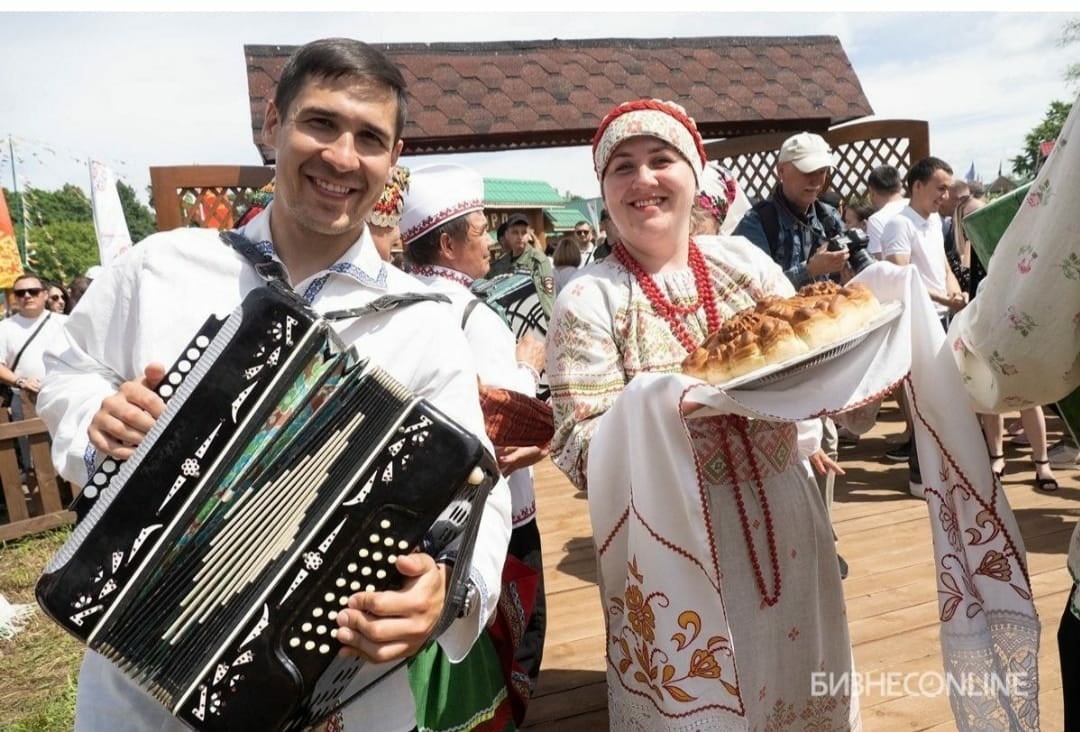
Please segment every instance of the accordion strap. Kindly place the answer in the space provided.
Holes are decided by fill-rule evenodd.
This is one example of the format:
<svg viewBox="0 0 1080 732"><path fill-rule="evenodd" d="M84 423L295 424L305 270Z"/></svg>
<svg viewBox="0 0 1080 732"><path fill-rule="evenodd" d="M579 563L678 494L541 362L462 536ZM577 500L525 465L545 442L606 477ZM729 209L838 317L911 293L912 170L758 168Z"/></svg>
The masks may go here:
<svg viewBox="0 0 1080 732"><path fill-rule="evenodd" d="M254 242L235 230L227 230L220 233L221 239L252 264L258 274L271 286L277 286L291 293L299 299L289 285L283 265L258 247ZM426 301L449 303L449 297L436 293L405 293L383 295L362 306L354 308L332 311L321 316L325 319L331 321L355 318L374 313L385 312L404 306Z"/></svg>

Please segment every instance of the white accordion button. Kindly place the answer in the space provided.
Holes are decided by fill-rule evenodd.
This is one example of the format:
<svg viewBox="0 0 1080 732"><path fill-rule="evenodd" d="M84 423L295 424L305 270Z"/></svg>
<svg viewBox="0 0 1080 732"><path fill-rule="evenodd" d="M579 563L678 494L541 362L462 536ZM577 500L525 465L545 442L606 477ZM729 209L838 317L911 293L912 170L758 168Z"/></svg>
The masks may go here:
<svg viewBox="0 0 1080 732"><path fill-rule="evenodd" d="M482 470L479 466L474 467L467 480L472 485L480 485L484 480L484 474Z"/></svg>

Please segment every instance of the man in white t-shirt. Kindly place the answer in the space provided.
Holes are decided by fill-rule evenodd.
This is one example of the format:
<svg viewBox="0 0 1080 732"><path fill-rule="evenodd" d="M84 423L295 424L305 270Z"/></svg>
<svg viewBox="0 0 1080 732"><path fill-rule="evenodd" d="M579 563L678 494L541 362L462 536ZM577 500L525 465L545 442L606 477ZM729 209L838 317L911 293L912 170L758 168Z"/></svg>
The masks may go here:
<svg viewBox="0 0 1080 732"><path fill-rule="evenodd" d="M878 260L884 259L881 246L881 236L886 223L907 206L909 200L903 196L902 181L898 170L889 164L873 168L867 180L869 194L872 206L875 212L867 221L867 230L868 240L867 251Z"/></svg>
<svg viewBox="0 0 1080 732"><path fill-rule="evenodd" d="M46 310L48 291L36 274L25 273L13 282L13 291L19 306L19 312L0 322L0 383L11 386L23 397L23 417L33 416L33 405L45 375L43 352L50 339L62 329L66 316Z"/></svg>
<svg viewBox="0 0 1080 732"><path fill-rule="evenodd" d="M944 239L939 210L943 202L947 200L952 182L952 170L948 164L936 157L928 157L916 163L908 173L906 181L910 196L909 203L885 225L881 238L883 255L887 260L899 265L913 265L920 274L939 315L945 320L951 312L961 309L967 303L967 295L961 289L947 262L944 246Z"/></svg>
<svg viewBox="0 0 1080 732"><path fill-rule="evenodd" d="M907 174L906 183L910 197L908 205L885 224L881 239L883 256L889 261L902 266L911 264L919 273L944 327L951 312L963 308L967 301L967 294L962 291L947 262L944 245L944 238L939 211L943 202L947 201L952 183L952 170L948 164L936 157L928 157L915 163ZM922 497L921 477L914 440L886 454L889 459L900 460L907 456L910 470L909 490L914 495Z"/></svg>

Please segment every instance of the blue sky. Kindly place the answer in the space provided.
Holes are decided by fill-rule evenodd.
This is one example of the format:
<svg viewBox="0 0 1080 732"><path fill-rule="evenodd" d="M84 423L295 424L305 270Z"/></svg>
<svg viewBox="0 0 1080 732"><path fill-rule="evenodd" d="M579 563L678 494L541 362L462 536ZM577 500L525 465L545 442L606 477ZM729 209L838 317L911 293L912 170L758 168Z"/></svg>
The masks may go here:
<svg viewBox="0 0 1080 732"><path fill-rule="evenodd" d="M19 187L55 188L65 182L88 186L87 157L105 161L140 192L148 186L150 165L209 164L260 164L250 133L243 44L299 44L321 36L346 35L373 42L434 42L564 38L756 35L834 35L840 38L877 117L923 119L930 123L931 150L963 176L972 162L985 181L995 178L999 165L1018 153L1025 134L1042 119L1051 100L1073 100L1077 93L1062 81L1064 67L1080 60L1080 44L1062 48L1058 42L1065 23L1079 14L1030 13L708 12L648 13L609 12L509 13L495 11L454 13L404 13L269 12L254 13L0 13L0 186L13 186L6 136L14 136ZM488 176L541 179L585 197L599 194L586 147L452 156ZM447 161L449 156L426 156L403 161L411 165Z"/></svg>

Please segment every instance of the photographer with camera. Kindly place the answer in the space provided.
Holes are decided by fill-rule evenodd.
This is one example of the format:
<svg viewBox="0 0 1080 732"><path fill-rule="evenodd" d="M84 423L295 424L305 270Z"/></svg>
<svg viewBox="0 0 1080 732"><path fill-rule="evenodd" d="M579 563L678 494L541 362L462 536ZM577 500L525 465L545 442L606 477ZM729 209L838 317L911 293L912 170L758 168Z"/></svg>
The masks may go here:
<svg viewBox="0 0 1080 732"><path fill-rule="evenodd" d="M754 205L740 221L733 234L746 237L781 266L793 286L798 288L824 276L839 276L848 258L846 251L829 251L824 243L843 234L844 226L837 209L817 199L836 160L826 141L819 135L803 132L786 139L780 149L776 170L778 182L768 197Z"/></svg>
<svg viewBox="0 0 1080 732"><path fill-rule="evenodd" d="M847 278L851 272L845 272L849 257L843 222L837 209L817 199L837 159L827 142L817 134L802 132L788 138L781 146L776 169L778 182L768 197L757 203L744 215L733 232L733 236L744 236L769 255L782 269L795 288L799 288L817 279L827 277L839 280L842 274ZM838 438L835 423L826 416L823 420L822 448L833 462L838 458ZM819 477L818 482L825 508L830 518L835 476L831 471L827 476ZM840 562L842 578L847 576L847 564L841 556Z"/></svg>

